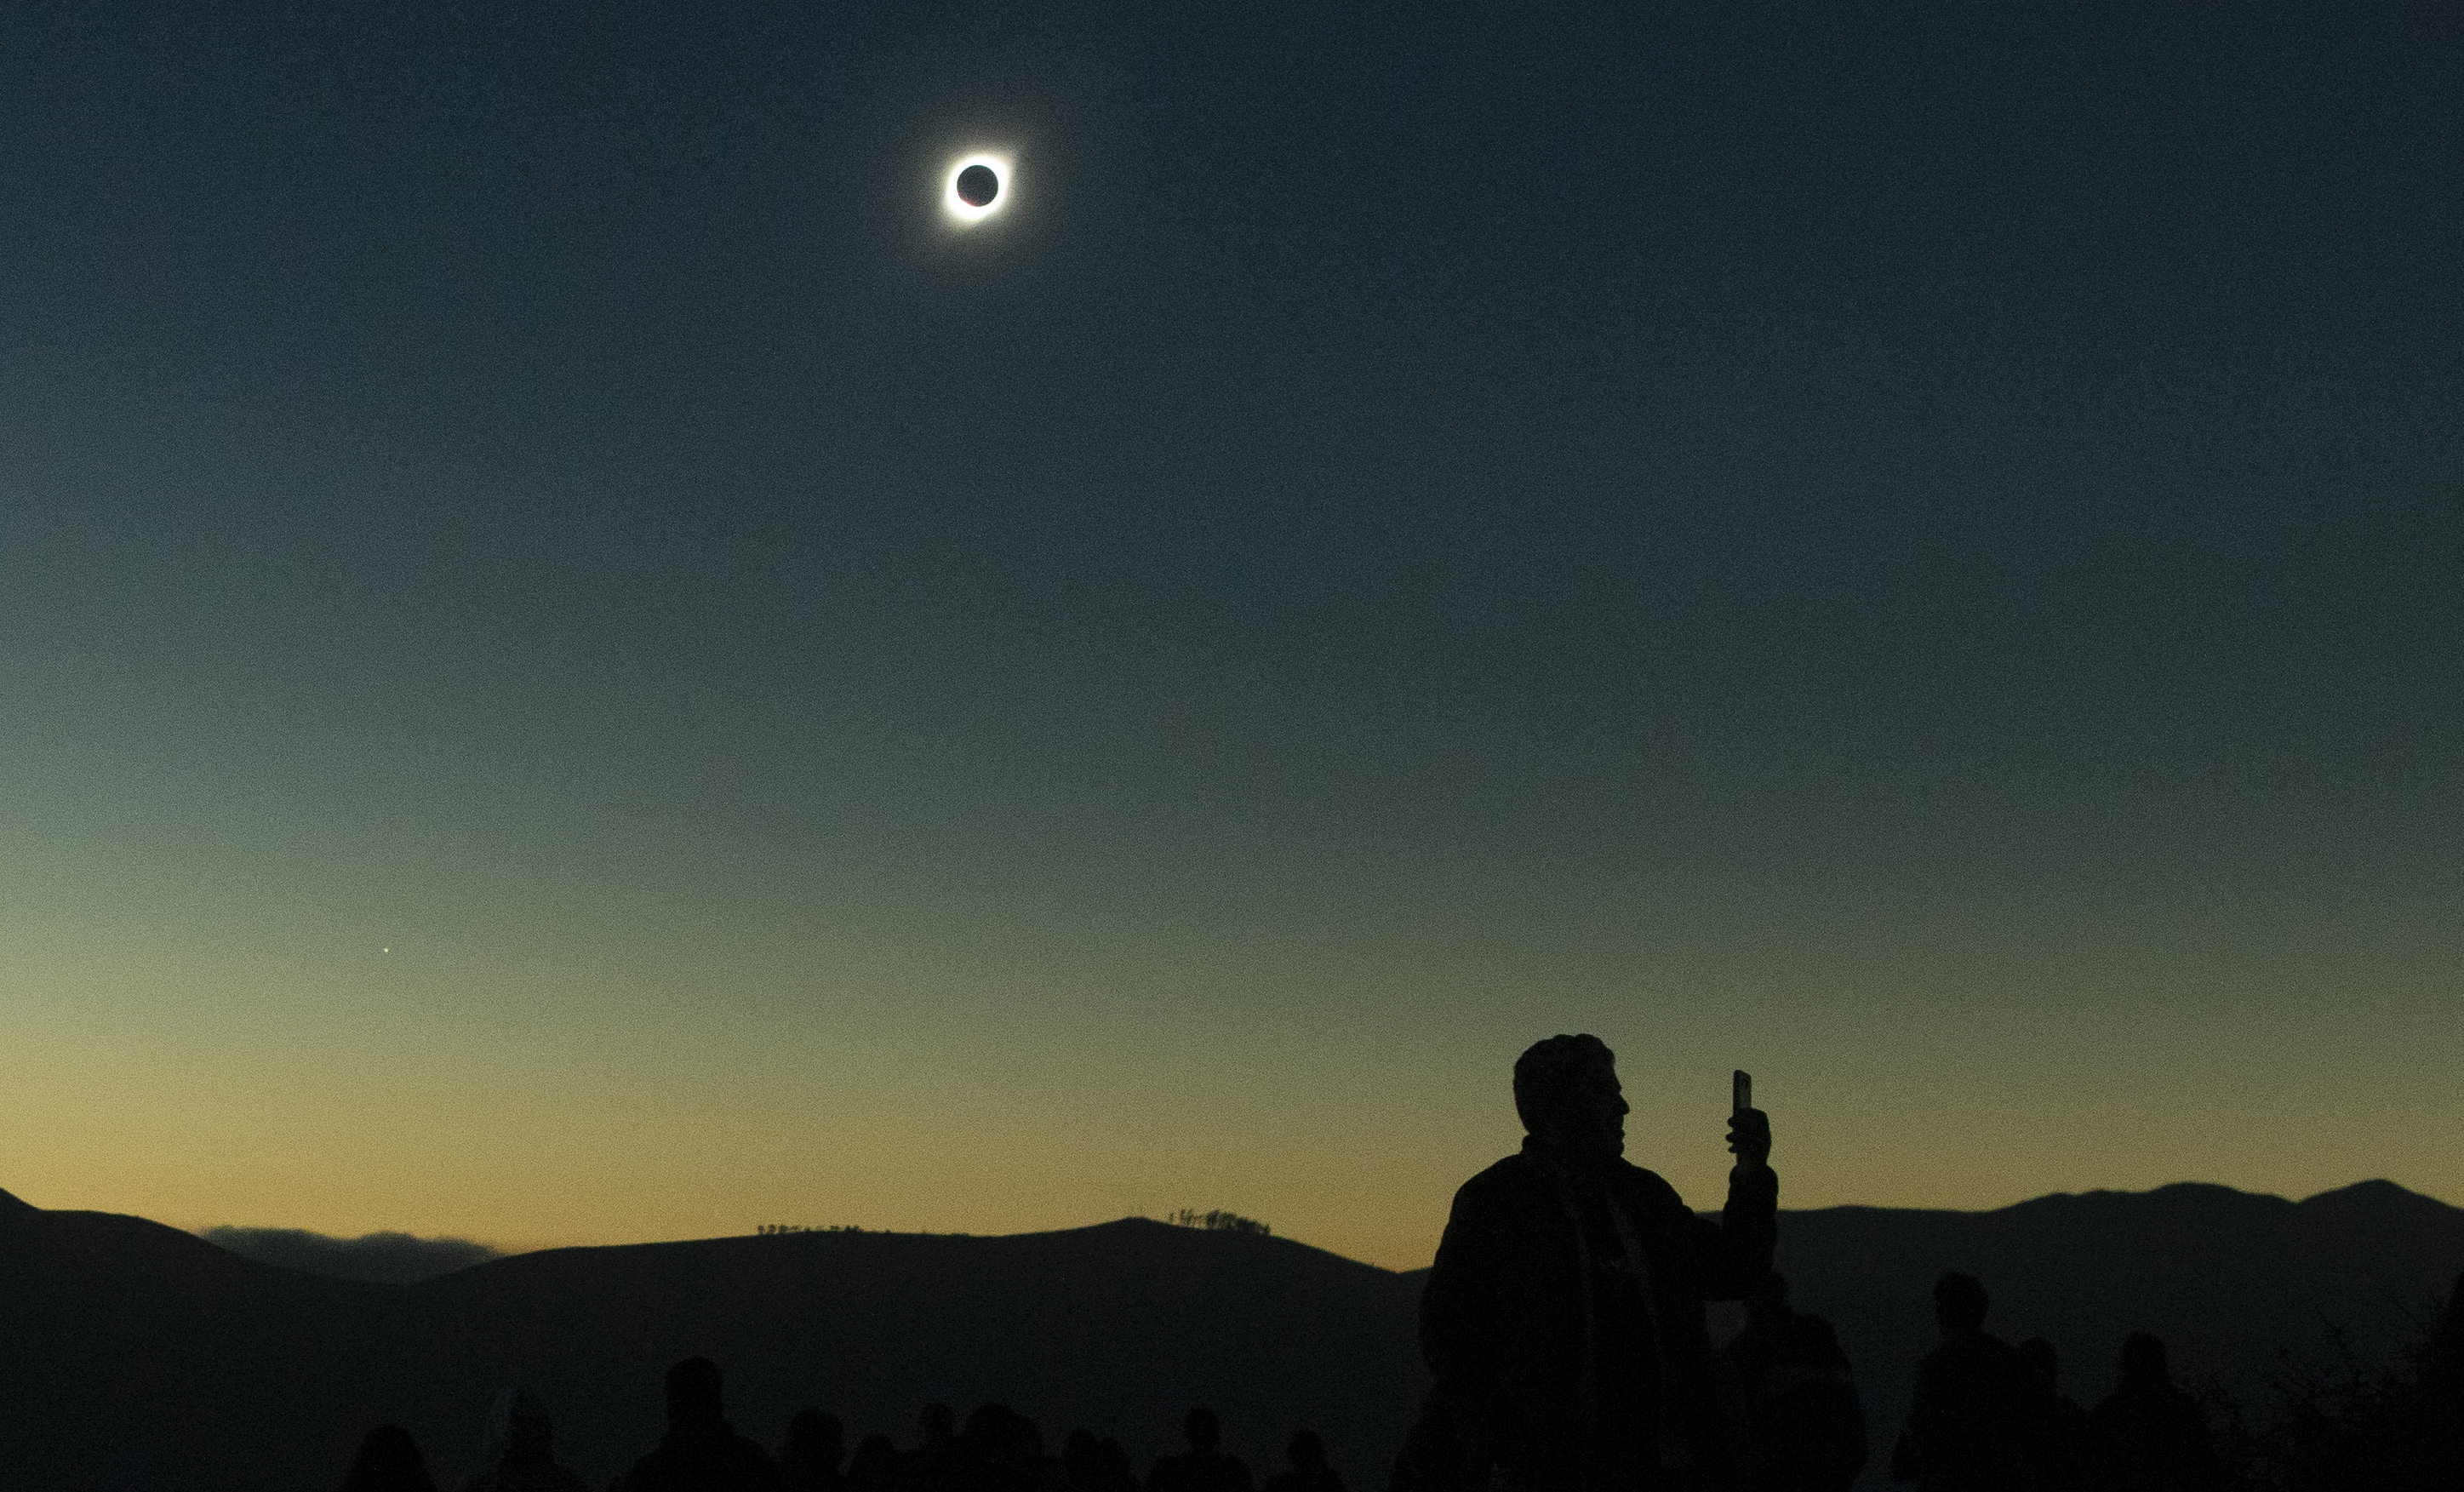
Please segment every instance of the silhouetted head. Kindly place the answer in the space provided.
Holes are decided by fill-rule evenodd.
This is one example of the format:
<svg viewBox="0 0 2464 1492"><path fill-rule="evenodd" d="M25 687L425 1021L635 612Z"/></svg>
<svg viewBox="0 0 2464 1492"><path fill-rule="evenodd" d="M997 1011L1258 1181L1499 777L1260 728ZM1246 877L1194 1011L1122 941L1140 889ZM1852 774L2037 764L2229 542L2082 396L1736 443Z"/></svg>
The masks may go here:
<svg viewBox="0 0 2464 1492"><path fill-rule="evenodd" d="M957 1423L954 1410L946 1403L926 1404L919 1413L917 1422L919 1447L930 1450L947 1446L956 1440Z"/></svg>
<svg viewBox="0 0 2464 1492"><path fill-rule="evenodd" d="M1215 1413L1211 1408L1201 1405L1190 1409L1184 1418L1183 1427L1184 1437L1192 1451L1200 1454L1213 1454L1219 1448L1221 1440L1221 1425Z"/></svg>
<svg viewBox="0 0 2464 1492"><path fill-rule="evenodd" d="M1326 1465L1326 1450L1322 1439L1313 1430L1302 1429L1294 1434L1287 1447L1287 1454L1290 1463L1296 1470L1303 1472L1316 1472Z"/></svg>
<svg viewBox="0 0 2464 1492"><path fill-rule="evenodd" d="M2017 1346L2015 1350L2025 1372L2039 1389L2050 1392L2058 1388L2058 1358L2056 1350L2047 1339L2040 1336L2031 1338Z"/></svg>
<svg viewBox="0 0 2464 1492"><path fill-rule="evenodd" d="M1934 1286L1933 1295L1937 1323L1947 1334L1980 1330L1989 1311L1990 1299L1981 1282L1973 1275L1959 1271L1943 1273Z"/></svg>
<svg viewBox="0 0 2464 1492"><path fill-rule="evenodd" d="M838 1416L815 1407L807 1407L799 1410L791 1419L782 1449L783 1459L789 1465L800 1468L821 1470L835 1475L844 1458L844 1423Z"/></svg>
<svg viewBox="0 0 2464 1492"><path fill-rule="evenodd" d="M517 1469L554 1463L552 1421L543 1403L527 1389L517 1386L502 1391L491 1406L481 1455L482 1467Z"/></svg>
<svg viewBox="0 0 2464 1492"><path fill-rule="evenodd" d="M2125 1339L2120 1352L2119 1372L2122 1387L2127 1390L2142 1390L2169 1384L2170 1380L2167 1349L2161 1339L2151 1333L2141 1331L2131 1333Z"/></svg>
<svg viewBox="0 0 2464 1492"><path fill-rule="evenodd" d="M1786 1321L1793 1313L1789 1307L1790 1288L1785 1277L1775 1270L1768 1273L1749 1290L1745 1303L1749 1321L1758 1324L1773 1324Z"/></svg>
<svg viewBox="0 0 2464 1492"><path fill-rule="evenodd" d="M1539 1140L1584 1158L1613 1158L1623 1153L1623 1120L1629 1110L1615 1070L1613 1052L1595 1035L1558 1035L1534 1043L1516 1062L1512 1078L1516 1108L1528 1132Z"/></svg>
<svg viewBox="0 0 2464 1492"><path fill-rule="evenodd" d="M370 1430L359 1444L341 1483L341 1492L437 1492L421 1452L407 1430L397 1424L385 1424Z"/></svg>
<svg viewBox="0 0 2464 1492"><path fill-rule="evenodd" d="M723 1378L718 1365L705 1357L693 1357L678 1362L668 1371L665 1379L665 1393L668 1415L671 1420L715 1417L723 1413Z"/></svg>

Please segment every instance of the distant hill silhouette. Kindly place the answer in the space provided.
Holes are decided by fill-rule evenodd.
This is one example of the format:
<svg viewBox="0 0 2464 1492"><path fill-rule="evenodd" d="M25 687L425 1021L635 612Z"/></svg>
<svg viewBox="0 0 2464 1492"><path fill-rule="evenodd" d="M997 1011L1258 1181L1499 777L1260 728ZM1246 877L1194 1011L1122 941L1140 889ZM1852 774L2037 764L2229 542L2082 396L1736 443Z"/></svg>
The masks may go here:
<svg viewBox="0 0 2464 1492"><path fill-rule="evenodd" d="M594 1484L603 1484L658 1436L661 1369L682 1356L706 1352L727 1367L732 1418L747 1433L775 1443L795 1407L819 1402L844 1415L852 1430L907 1436L921 1403L1001 1400L1043 1422L1052 1442L1077 1423L1122 1436L1143 1458L1165 1450L1189 1404L1202 1398L1219 1408L1233 1444L1266 1461L1297 1424L1319 1428L1336 1456L1364 1469L1389 1456L1421 1387L1412 1343L1415 1282L1289 1240L1135 1220L1007 1239L827 1232L517 1255L407 1287L339 1282L239 1258L189 1235L132 1217L36 1210L0 1192L0 1486L68 1489L324 1489L361 1431L384 1419L405 1422L449 1476L468 1466L493 1393L517 1379L535 1385L559 1418L559 1445Z"/></svg>
<svg viewBox="0 0 2464 1492"><path fill-rule="evenodd" d="M30 1489L320 1489L331 1484L356 1435L383 1419L407 1423L449 1478L469 1465L490 1396L517 1378L535 1385L556 1412L569 1460L600 1485L657 1435L660 1370L698 1351L726 1364L733 1416L747 1434L775 1442L795 1406L816 1402L904 1440L920 1403L1002 1400L1042 1421L1050 1438L1077 1423L1123 1437L1143 1459L1166 1449L1185 1406L1202 1398L1221 1411L1231 1447L1265 1465L1294 1426L1319 1428L1353 1486L1378 1488L1423 1382L1412 1341L1419 1273L1395 1274L1287 1240L1133 1220L1004 1239L830 1232L559 1251L505 1258L406 1287L330 1280L238 1257L185 1233L130 1217L36 1210L0 1192L0 1477ZM1781 1216L1781 1257L1802 1306L1831 1315L1855 1359L1880 1442L1888 1445L1908 1370L1928 1340L1927 1286L1945 1266L1975 1269L1995 1292L1993 1326L2009 1337L2047 1334L2063 1352L2065 1385L2082 1399L2103 1393L2123 1333L2145 1326L2173 1340L2182 1371L2252 1378L2280 1347L2311 1347L2332 1320L2371 1349L2401 1329L2401 1305L2429 1300L2464 1268L2464 1212L2377 1181L2296 1203L2205 1185L2047 1197L1984 1215L1848 1207Z"/></svg>
<svg viewBox="0 0 2464 1492"><path fill-rule="evenodd" d="M500 1251L487 1245L457 1238L421 1238L399 1232L378 1232L349 1239L296 1229L216 1226L201 1230L199 1236L221 1248L257 1261L339 1279L385 1284L412 1284L500 1257Z"/></svg>

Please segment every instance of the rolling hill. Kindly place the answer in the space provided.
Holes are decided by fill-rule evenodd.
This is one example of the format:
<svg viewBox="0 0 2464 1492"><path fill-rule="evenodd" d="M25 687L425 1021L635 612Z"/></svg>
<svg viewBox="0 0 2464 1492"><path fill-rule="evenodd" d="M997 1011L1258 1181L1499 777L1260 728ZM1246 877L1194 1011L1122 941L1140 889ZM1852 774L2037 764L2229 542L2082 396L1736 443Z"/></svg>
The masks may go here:
<svg viewBox="0 0 2464 1492"><path fill-rule="evenodd" d="M1292 1426L1319 1428L1355 1489L1376 1489L1423 1385L1412 1340L1419 1274L1396 1274L1283 1240L1195 1231L1137 1219L1004 1239L830 1232L549 1251L498 1260L406 1287L324 1279L238 1258L191 1236L132 1217L38 1210L0 1193L0 1482L33 1489L310 1489L329 1486L358 1432L385 1418L408 1424L448 1479L467 1467L488 1398L508 1381L531 1382L556 1410L566 1459L602 1483L657 1435L659 1372L670 1360L701 1351L727 1365L732 1415L746 1433L775 1441L794 1407L819 1402L845 1415L852 1431L904 1434L920 1403L1001 1400L1042 1421L1051 1440L1075 1424L1120 1436L1142 1458L1161 1453L1183 1407L1203 1399L1221 1411L1232 1444L1264 1471ZM2464 1212L2378 1181L2296 1202L2206 1186L2052 1196L1980 1215L1847 1207L1782 1215L1781 1255L1802 1306L1831 1315L1856 1360L1879 1446L1887 1446L1909 1368L1927 1343L1929 1282L1945 1267L1972 1268L1994 1290L1996 1330L2055 1341L2076 1396L2101 1394L2123 1334L2143 1326L2168 1337L2184 1372L2252 1385L2282 1350L2315 1347L2330 1321L2380 1350L2404 1329L2403 1308L2441 1295L2464 1264Z"/></svg>

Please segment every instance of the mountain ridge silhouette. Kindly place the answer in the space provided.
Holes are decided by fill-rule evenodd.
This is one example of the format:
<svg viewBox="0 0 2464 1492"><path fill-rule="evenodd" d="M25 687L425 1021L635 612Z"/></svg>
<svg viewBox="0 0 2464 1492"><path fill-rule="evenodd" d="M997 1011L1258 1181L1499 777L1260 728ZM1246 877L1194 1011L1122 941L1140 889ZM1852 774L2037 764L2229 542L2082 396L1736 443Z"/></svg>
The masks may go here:
<svg viewBox="0 0 2464 1492"><path fill-rule="evenodd" d="M311 1489L330 1484L358 1434L386 1419L408 1424L448 1477L468 1466L488 1400L508 1382L527 1381L549 1402L569 1459L597 1484L656 1438L661 1369L701 1351L727 1365L731 1411L744 1432L774 1442L796 1406L818 1402L846 1415L851 1431L905 1434L921 1403L1001 1400L1041 1420L1050 1440L1074 1424L1120 1436L1144 1459L1167 1450L1182 1408L1202 1399L1222 1413L1230 1444L1263 1466L1294 1427L1318 1428L1353 1485L1379 1486L1424 1383L1413 1339L1421 1271L1393 1272L1287 1239L1208 1232L1140 1219L1008 1236L823 1232L566 1248L501 1258L407 1285L336 1280L238 1257L180 1230L120 1214L44 1211L0 1192L0 1392L18 1413L0 1428L0 1463L12 1486ZM1996 1296L1991 1327L2011 1338L2046 1334L2063 1352L2065 1387L2084 1400L2104 1393L2122 1334L2143 1327L2168 1337L2184 1374L2255 1384L2282 1352L2316 1346L2333 1320L2365 1350L2384 1349L2405 1330L2404 1307L2443 1290L2464 1264L2464 1210L2377 1180L2294 1201L2206 1184L2047 1196L1984 1214L1848 1206L1781 1214L1780 1260L1802 1307L1832 1316L1856 1363L1878 1445L1895 1433L1906 1374L1931 1337L1927 1288L1942 1268L1974 1269Z"/></svg>

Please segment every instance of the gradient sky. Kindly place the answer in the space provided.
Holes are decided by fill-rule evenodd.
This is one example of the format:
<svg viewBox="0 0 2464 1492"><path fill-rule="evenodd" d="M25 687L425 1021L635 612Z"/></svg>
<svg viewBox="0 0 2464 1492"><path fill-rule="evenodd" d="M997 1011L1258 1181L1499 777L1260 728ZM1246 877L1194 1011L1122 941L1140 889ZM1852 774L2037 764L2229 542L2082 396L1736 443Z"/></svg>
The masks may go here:
<svg viewBox="0 0 2464 1492"><path fill-rule="evenodd" d="M1617 1047L1636 1108L1630 1153L1714 1205L1729 1068L1756 1073L1788 1203L1991 1207L2047 1192L2205 1179L2298 1196L2374 1175L2464 1203L2464 28L2452 6L2297 7L1660 6L19 6L0 27L0 1184L34 1202L211 1223L459 1233L513 1247L743 1233L765 1221L997 1233L1218 1205L1381 1264L1425 1263L1454 1185L1515 1143L1507 1069L1536 1036L1592 1029ZM944 162L984 145L1018 155L1009 213L961 237L935 211Z"/></svg>

